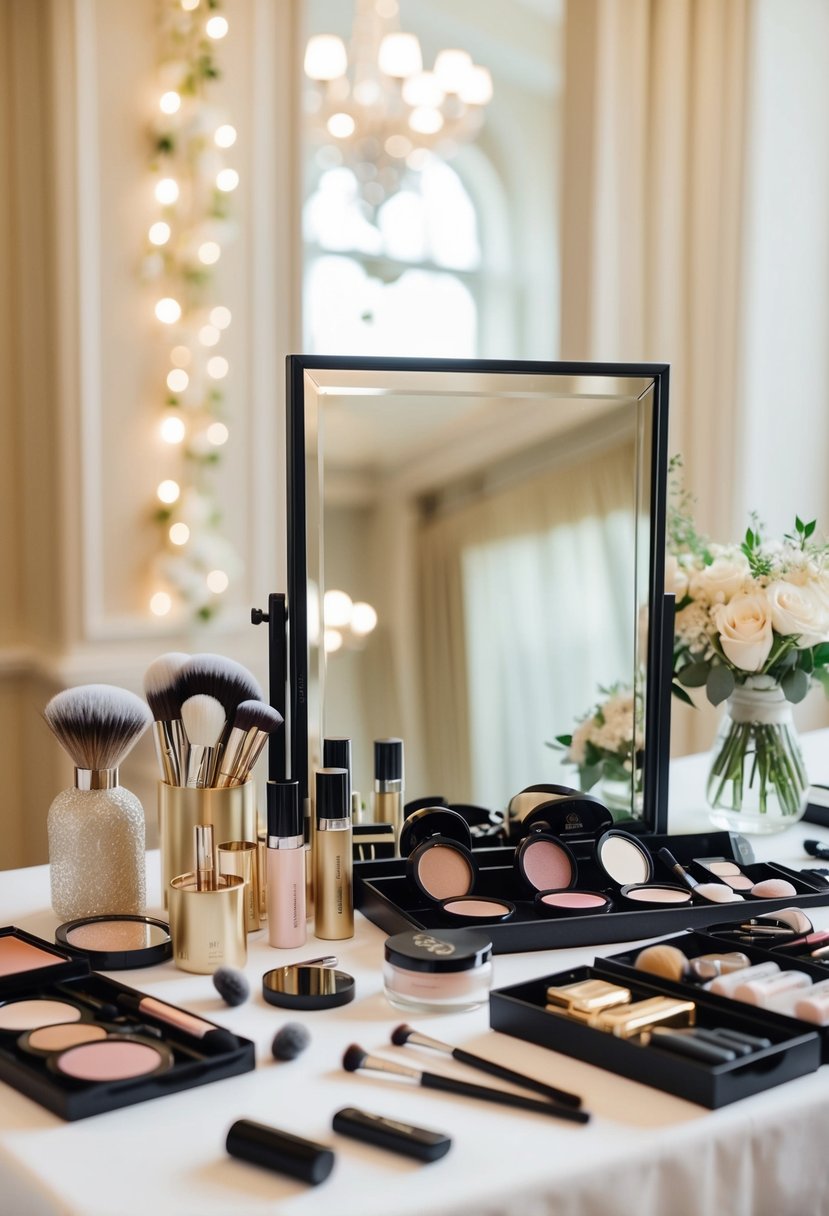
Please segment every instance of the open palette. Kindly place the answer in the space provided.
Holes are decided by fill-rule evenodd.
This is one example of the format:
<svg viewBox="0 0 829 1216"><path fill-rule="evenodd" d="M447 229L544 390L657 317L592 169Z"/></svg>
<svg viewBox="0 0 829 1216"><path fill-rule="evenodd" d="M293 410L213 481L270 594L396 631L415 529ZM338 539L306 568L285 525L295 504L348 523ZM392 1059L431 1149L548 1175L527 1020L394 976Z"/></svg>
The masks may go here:
<svg viewBox="0 0 829 1216"><path fill-rule="evenodd" d="M424 808L406 819L400 837L401 858L355 863L355 903L365 915L391 934L411 929L444 929L471 925L488 930L496 953L519 952L638 939L711 922L713 915L725 922L745 917L747 904L757 911L829 903L829 888L781 865L740 861L729 833L636 837L614 826L608 812L596 804L579 816L569 806L558 820L547 805L524 820L524 835L517 846L472 850L468 827L462 817L445 808ZM714 904L691 889L694 882L717 885L728 902ZM667 847L682 873L682 880L659 854Z"/></svg>
<svg viewBox="0 0 829 1216"><path fill-rule="evenodd" d="M0 1078L66 1120L76 1120L251 1070L256 1066L254 1044L211 1022L90 971L88 961L10 925L0 929Z"/></svg>

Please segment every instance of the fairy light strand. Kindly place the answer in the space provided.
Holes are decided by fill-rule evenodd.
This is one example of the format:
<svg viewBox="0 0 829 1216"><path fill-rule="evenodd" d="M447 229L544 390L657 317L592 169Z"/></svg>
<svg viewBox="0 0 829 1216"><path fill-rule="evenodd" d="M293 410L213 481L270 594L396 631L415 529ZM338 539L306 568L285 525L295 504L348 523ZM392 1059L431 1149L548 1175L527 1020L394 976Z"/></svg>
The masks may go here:
<svg viewBox="0 0 829 1216"><path fill-rule="evenodd" d="M221 530L221 511L211 477L231 436L225 402L225 385L232 380L232 365L221 347L232 318L229 308L218 299L215 276L235 235L230 205L240 177L232 160L237 134L226 113L209 95L220 74L215 54L230 30L218 0L163 0L159 7L159 57L151 135L150 189L155 211L148 226L142 273L154 290L152 307L160 344L166 350L157 384L162 395L153 428L159 456L152 511L159 528L159 550L152 562L147 606L151 615L160 618L189 614L204 621L214 615L232 583L241 573L240 558Z"/></svg>

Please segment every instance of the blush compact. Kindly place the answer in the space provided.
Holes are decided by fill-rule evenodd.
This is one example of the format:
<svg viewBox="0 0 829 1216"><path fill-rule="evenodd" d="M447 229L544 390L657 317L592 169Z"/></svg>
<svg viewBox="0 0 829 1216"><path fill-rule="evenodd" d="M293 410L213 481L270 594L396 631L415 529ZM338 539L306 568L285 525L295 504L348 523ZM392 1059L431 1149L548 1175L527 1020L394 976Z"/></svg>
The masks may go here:
<svg viewBox="0 0 829 1216"><path fill-rule="evenodd" d="M445 807L427 807L414 812L402 824L399 843L401 855L406 856L406 876L424 898L432 904L467 896L473 891L477 875L477 864L471 852L471 834L468 824L460 814Z"/></svg>
<svg viewBox="0 0 829 1216"><path fill-rule="evenodd" d="M440 909L443 914L454 921L463 922L470 924L488 924L500 922L510 919L515 914L515 905L511 902L503 899L472 895L458 897L453 897L440 903Z"/></svg>
<svg viewBox="0 0 829 1216"><path fill-rule="evenodd" d="M617 886L622 887L633 884L646 884L653 878L654 867L650 852L636 837L620 829L612 828L601 835L596 842L595 853L596 863L607 877Z"/></svg>
<svg viewBox="0 0 829 1216"><path fill-rule="evenodd" d="M548 917L566 917L598 914L610 911L614 902L606 895L600 892L581 890L548 890L538 892L534 900L534 909L537 915Z"/></svg>
<svg viewBox="0 0 829 1216"><path fill-rule="evenodd" d="M113 914L88 917L61 924L55 931L55 942L73 956L87 958L90 967L107 971L139 968L164 962L172 956L172 942L169 926L166 922L148 916Z"/></svg>

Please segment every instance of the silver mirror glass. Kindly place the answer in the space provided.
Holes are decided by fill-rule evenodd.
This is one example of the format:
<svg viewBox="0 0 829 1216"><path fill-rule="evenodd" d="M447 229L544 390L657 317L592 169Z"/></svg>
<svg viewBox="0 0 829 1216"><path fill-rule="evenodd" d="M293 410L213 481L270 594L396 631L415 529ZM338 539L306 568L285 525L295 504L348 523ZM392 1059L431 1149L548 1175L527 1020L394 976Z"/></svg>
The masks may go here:
<svg viewBox="0 0 829 1216"><path fill-rule="evenodd" d="M578 786L580 775L555 737L569 733L597 702L614 695L631 697L636 740L634 761L613 792L615 817L658 829L666 695L660 674L663 637L662 586L667 368L657 367L291 357L289 361L289 563L291 770L302 781L321 761L321 738L344 735L352 740L353 782L369 807L374 779L373 740L397 736L405 741L405 800L430 798L502 811L516 792L536 782Z"/></svg>

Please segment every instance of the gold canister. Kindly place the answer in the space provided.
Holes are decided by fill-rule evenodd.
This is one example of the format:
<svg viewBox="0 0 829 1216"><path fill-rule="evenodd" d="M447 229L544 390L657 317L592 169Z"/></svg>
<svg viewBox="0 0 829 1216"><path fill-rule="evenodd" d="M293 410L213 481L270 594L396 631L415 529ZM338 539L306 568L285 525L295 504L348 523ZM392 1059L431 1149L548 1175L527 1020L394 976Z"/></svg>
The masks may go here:
<svg viewBox="0 0 829 1216"><path fill-rule="evenodd" d="M169 915L175 965L182 970L202 974L212 974L219 966L244 967L247 960L247 937L245 927L245 884L241 876L229 875L220 877L215 888L199 890L195 873L187 873L174 877L169 886Z"/></svg>
<svg viewBox="0 0 829 1216"><path fill-rule="evenodd" d="M217 847L219 876L234 875L242 878L245 884L245 918L247 933L258 931L260 927L260 896L257 853L258 845L252 841L235 840L221 843Z"/></svg>
<svg viewBox="0 0 829 1216"><path fill-rule="evenodd" d="M256 785L252 780L240 786L220 789L171 786L163 782L159 783L158 805L161 860L161 885L166 907L168 903L168 894L173 878L192 871L194 866L194 830L197 824L212 824L214 828L214 839L218 841L243 840L257 841Z"/></svg>

